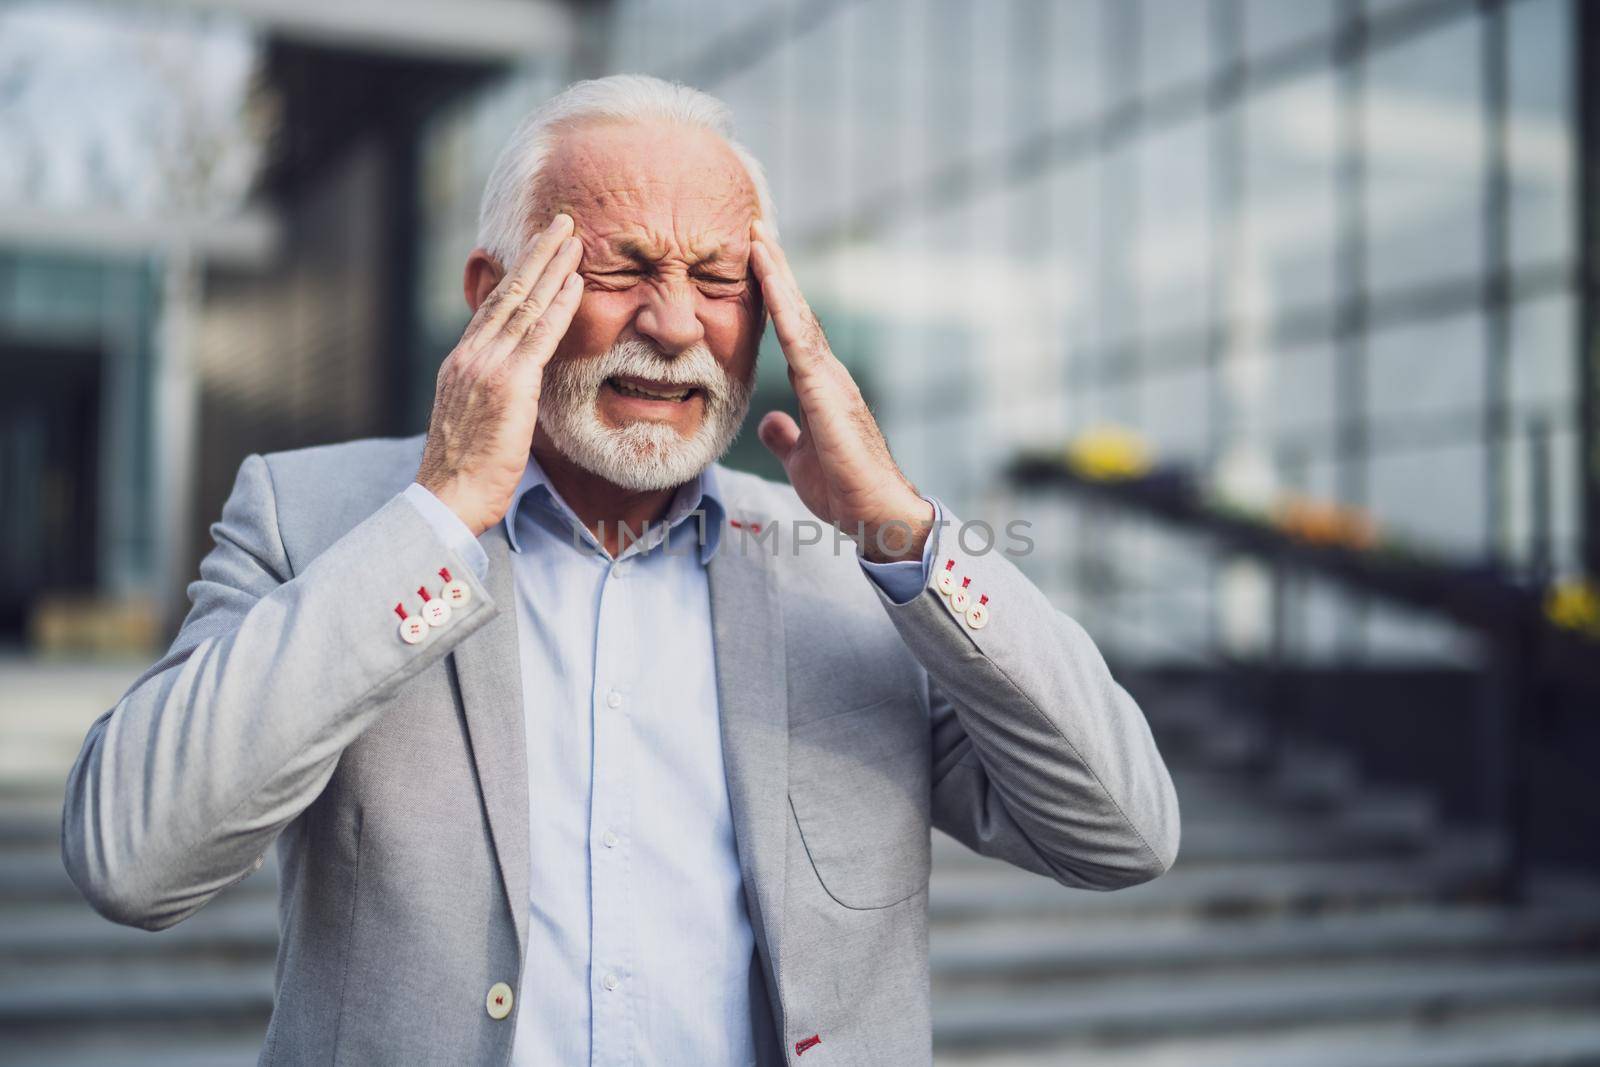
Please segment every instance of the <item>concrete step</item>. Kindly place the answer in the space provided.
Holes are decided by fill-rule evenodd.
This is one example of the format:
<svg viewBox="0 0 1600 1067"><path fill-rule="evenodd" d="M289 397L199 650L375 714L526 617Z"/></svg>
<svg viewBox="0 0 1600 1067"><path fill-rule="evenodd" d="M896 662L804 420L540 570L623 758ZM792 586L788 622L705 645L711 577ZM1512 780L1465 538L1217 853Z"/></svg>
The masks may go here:
<svg viewBox="0 0 1600 1067"><path fill-rule="evenodd" d="M1294 815L1267 810L1249 814L1195 816L1186 810L1183 815L1180 861L1186 865L1304 859L1358 859L1415 855L1431 846L1432 829L1408 820L1396 821L1362 817L1355 813L1317 816ZM944 869L980 866L991 861L941 834L934 838L934 863Z"/></svg>
<svg viewBox="0 0 1600 1067"><path fill-rule="evenodd" d="M16 847L59 848L62 812L59 782L56 795L18 798L0 801L0 849Z"/></svg>
<svg viewBox="0 0 1600 1067"><path fill-rule="evenodd" d="M69 765L45 770L29 770L22 772L0 775L0 806L10 807L18 803L31 804L56 804L58 813L64 794Z"/></svg>
<svg viewBox="0 0 1600 1067"><path fill-rule="evenodd" d="M1258 977L1197 981L1191 976L1163 976L1084 983L1039 983L1028 990L982 995L968 993L935 999L933 1015L936 1043L947 1048L980 1045L996 1048L1042 1041L1097 1043L1205 1033L1264 1031L1311 1024L1360 1023L1372 1020L1468 1018L1502 1010L1564 1006L1600 1011L1600 960L1501 962L1469 969L1450 962L1423 964L1317 964Z"/></svg>
<svg viewBox="0 0 1600 1067"><path fill-rule="evenodd" d="M1089 926L1010 921L977 922L938 931L930 940L934 986L945 992L982 987L1022 988L1045 981L1071 979L1097 980L1108 975L1202 973L1208 982L1219 976L1315 963L1387 959L1405 963L1450 959L1475 965L1513 956L1554 958L1584 955L1600 958L1600 907L1518 909L1478 906L1449 906L1360 913L1236 920L1138 920Z"/></svg>
<svg viewBox="0 0 1600 1067"><path fill-rule="evenodd" d="M1111 1047L1077 1044L1051 1044L1032 1049L1003 1052L940 1048L936 1062L942 1067L1163 1067L1595 1067L1600 1064L1600 1020L1569 1012L1512 1011L1477 1020L1413 1020L1299 1027L1286 1032L1183 1036L1138 1041Z"/></svg>
<svg viewBox="0 0 1600 1067"><path fill-rule="evenodd" d="M1285 815L1338 813L1356 808L1384 807L1394 811L1409 810L1413 817L1436 821L1432 805L1421 791L1404 787L1376 786L1365 783L1340 783L1332 776L1309 775L1303 779L1285 781L1275 774L1260 774L1202 769L1175 762L1168 765L1186 822L1192 816L1222 816L1259 815L1269 811Z"/></svg>
<svg viewBox="0 0 1600 1067"><path fill-rule="evenodd" d="M1069 889L1050 880L995 863L984 869L935 870L930 883L930 919L938 924L953 924L978 918L1044 916L1100 921L1113 916L1183 915L1214 918L1346 910L1424 902L1438 903L1493 899L1498 891L1498 867L1492 847L1466 842L1458 847L1441 847L1420 858L1401 860L1307 860L1279 863L1189 866L1181 858L1172 871L1153 881L1111 892Z"/></svg>
<svg viewBox="0 0 1600 1067"><path fill-rule="evenodd" d="M78 1032L101 1026L149 1033L177 1023L210 1026L264 1025L272 1006L273 967L264 961L240 963L207 962L175 966L167 961L93 960L0 968L0 1038L7 1042L15 1035L45 1036L64 1027Z"/></svg>
<svg viewBox="0 0 1600 1067"><path fill-rule="evenodd" d="M0 1067L196 1067L254 1067L258 1060L265 1034L265 1024L252 1023L246 1026L169 1028L156 1035L94 1032L86 1033L67 1032L19 1038L0 1044Z"/></svg>
<svg viewBox="0 0 1600 1067"><path fill-rule="evenodd" d="M273 899L259 894L224 894L191 917L165 931L151 932L108 922L83 904L67 902L8 906L0 932L0 969L18 963L127 959L170 960L204 959L273 961L278 938L277 911Z"/></svg>
<svg viewBox="0 0 1600 1067"><path fill-rule="evenodd" d="M1262 777L1271 772L1275 756L1263 735L1250 724L1234 723L1209 733L1190 735L1167 735L1151 730L1158 747L1169 767L1181 767L1242 777Z"/></svg>

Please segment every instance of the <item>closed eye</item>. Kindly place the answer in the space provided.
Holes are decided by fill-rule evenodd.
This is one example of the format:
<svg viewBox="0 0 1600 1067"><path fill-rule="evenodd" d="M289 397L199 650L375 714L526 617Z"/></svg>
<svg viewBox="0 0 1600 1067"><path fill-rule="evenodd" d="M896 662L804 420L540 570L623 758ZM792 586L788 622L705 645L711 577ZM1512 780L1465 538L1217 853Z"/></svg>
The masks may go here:
<svg viewBox="0 0 1600 1067"><path fill-rule="evenodd" d="M709 290L709 295L728 296L740 295L746 281L746 277L729 277L709 275L697 275L696 279L705 289Z"/></svg>
<svg viewBox="0 0 1600 1067"><path fill-rule="evenodd" d="M607 287L615 289L629 288L636 284L641 279L641 272L636 269L618 269L603 271L585 271L585 275L603 287Z"/></svg>

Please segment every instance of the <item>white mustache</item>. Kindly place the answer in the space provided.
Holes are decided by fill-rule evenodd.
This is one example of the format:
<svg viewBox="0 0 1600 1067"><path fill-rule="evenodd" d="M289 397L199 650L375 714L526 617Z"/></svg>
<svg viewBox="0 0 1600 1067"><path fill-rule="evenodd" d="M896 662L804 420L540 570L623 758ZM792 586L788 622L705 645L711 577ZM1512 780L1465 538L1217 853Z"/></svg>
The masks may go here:
<svg viewBox="0 0 1600 1067"><path fill-rule="evenodd" d="M742 380L729 374L702 342L670 358L641 338L619 341L600 356L554 360L546 366L539 418L559 450L575 463L618 486L641 491L682 485L724 454L745 420L755 382L755 368ZM615 428L605 424L598 414L599 389L608 379L631 376L673 386L698 388L705 400L701 425L691 436L682 436L670 425L643 420Z"/></svg>
<svg viewBox="0 0 1600 1067"><path fill-rule="evenodd" d="M620 341L601 356L573 361L560 374L570 382L574 392L594 394L607 379L618 377L633 377L666 384L697 388L705 394L709 404L728 404L734 391L729 376L704 343L699 343L670 358L663 355L650 343L637 339Z"/></svg>

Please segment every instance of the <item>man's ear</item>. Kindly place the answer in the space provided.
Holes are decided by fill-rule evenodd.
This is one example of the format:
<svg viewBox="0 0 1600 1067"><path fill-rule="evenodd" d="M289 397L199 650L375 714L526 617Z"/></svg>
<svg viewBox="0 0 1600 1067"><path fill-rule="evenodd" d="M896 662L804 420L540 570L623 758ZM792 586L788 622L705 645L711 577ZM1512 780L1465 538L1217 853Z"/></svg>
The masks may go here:
<svg viewBox="0 0 1600 1067"><path fill-rule="evenodd" d="M496 259L484 248L476 248L469 254L464 271L464 295L469 308L474 314L482 303L499 283L504 273Z"/></svg>

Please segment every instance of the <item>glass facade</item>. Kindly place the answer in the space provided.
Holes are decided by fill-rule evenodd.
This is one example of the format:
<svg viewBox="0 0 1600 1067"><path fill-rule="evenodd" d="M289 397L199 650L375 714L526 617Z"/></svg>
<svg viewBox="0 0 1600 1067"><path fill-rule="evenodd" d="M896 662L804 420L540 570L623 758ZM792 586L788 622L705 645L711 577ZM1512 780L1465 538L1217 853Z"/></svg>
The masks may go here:
<svg viewBox="0 0 1600 1067"><path fill-rule="evenodd" d="M1056 445L1106 422L1134 429L1161 459L1191 466L1221 493L1258 505L1290 490L1369 510L1385 531L1438 554L1526 569L1547 558L1558 576L1577 572L1579 539L1571 0L1284 4L1266 0L1042 0L986 5L947 0L726 4L622 0L613 6L600 73L637 70L714 91L734 108L739 135L769 168L785 245L838 353L857 373L905 470L963 517L1033 522L1038 550L1021 562L1120 656L1162 659L1248 649L1270 633L1264 576L1181 535L1008 488L1002 467L1020 448ZM1470 655L1462 635L1307 583L1296 585L1281 630L1302 657L1405 658ZM495 96L466 105L490 155L514 117ZM782 357L768 341L760 403L784 403ZM431 252L453 275L469 245L453 238ZM475 206L478 181L469 181L449 203ZM547 91L523 79L519 103ZM735 460L761 467L758 445Z"/></svg>

